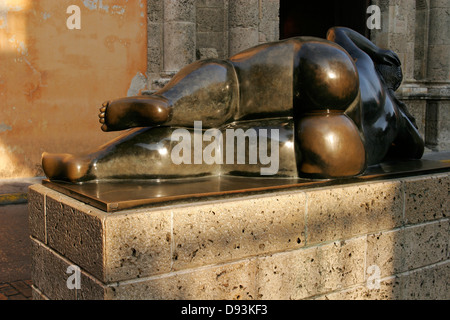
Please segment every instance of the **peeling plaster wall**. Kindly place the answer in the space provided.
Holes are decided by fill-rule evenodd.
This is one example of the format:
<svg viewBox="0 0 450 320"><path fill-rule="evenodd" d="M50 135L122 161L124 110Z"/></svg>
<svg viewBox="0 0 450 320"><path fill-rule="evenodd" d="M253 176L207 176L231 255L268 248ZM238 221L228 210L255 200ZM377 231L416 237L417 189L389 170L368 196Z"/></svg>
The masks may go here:
<svg viewBox="0 0 450 320"><path fill-rule="evenodd" d="M42 175L41 164L41 152L81 153L88 151L115 137L119 133L102 133L97 116L99 108L104 101L125 96L130 93L137 93L145 84L145 75L147 68L147 43L146 0L0 0L0 179ZM77 5L81 12L81 30L68 30L66 23L71 14L66 11L70 5Z"/></svg>

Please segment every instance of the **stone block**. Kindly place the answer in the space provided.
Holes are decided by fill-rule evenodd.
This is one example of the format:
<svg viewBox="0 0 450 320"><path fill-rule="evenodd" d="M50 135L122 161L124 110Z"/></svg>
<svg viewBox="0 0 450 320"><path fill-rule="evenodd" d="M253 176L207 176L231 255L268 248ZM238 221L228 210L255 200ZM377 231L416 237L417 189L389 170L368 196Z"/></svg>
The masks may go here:
<svg viewBox="0 0 450 320"><path fill-rule="evenodd" d="M229 24L230 28L257 28L259 21L259 0L235 0L233 1L229 1Z"/></svg>
<svg viewBox="0 0 450 320"><path fill-rule="evenodd" d="M161 23L153 23L149 22L147 26L148 34L148 47L151 48L156 48L161 49L163 45L163 24Z"/></svg>
<svg viewBox="0 0 450 320"><path fill-rule="evenodd" d="M448 259L448 249L450 229L449 220L444 220L427 224L410 227L404 229L405 236L403 250L404 270L409 270L435 263Z"/></svg>
<svg viewBox="0 0 450 320"><path fill-rule="evenodd" d="M258 298L271 300L276 299L301 299L355 285L364 281L365 237L361 237L350 240L335 242L328 244L284 253L276 254L258 260L258 276L257 280Z"/></svg>
<svg viewBox="0 0 450 320"><path fill-rule="evenodd" d="M171 244L172 240L171 229L171 211L165 210L153 212L151 211L142 211L131 214L121 214L108 217L104 222L105 242L105 251L103 259L106 261L103 281L107 283L124 280L134 279L169 272L171 269Z"/></svg>
<svg viewBox="0 0 450 320"><path fill-rule="evenodd" d="M229 57L225 56L228 49L228 45L226 42L225 34L222 32L197 32L197 43L196 45L198 49L205 48L211 48L216 49L217 53L219 59L223 58L225 59ZM223 44L226 43L226 45Z"/></svg>
<svg viewBox="0 0 450 320"><path fill-rule="evenodd" d="M419 223L450 216L449 198L450 186L450 177L446 174L445 174L431 176L408 178L403 181L405 190L405 223L410 224Z"/></svg>
<svg viewBox="0 0 450 320"><path fill-rule="evenodd" d="M142 281L130 282L107 288L107 298L113 300L139 300L143 299L174 300L248 300L256 298L256 263L254 259L242 262L196 269L185 272L172 273L161 277L156 277Z"/></svg>
<svg viewBox="0 0 450 320"><path fill-rule="evenodd" d="M38 289L33 286L31 287L32 291L32 295L31 297L33 301L44 301L49 299L43 295Z"/></svg>
<svg viewBox="0 0 450 320"><path fill-rule="evenodd" d="M390 277L382 280L376 285L374 286L361 285L347 289L339 291L337 291L317 297L316 300L402 300L402 287L400 283L400 279L397 277Z"/></svg>
<svg viewBox="0 0 450 320"><path fill-rule="evenodd" d="M236 27L229 30L229 52L230 56L245 50L259 44L259 33L258 28L254 27L246 28Z"/></svg>
<svg viewBox="0 0 450 320"><path fill-rule="evenodd" d="M449 223L448 219L440 221L384 232L368 235L367 240L367 266L378 266L382 277L388 276L447 260L448 258L448 245Z"/></svg>
<svg viewBox="0 0 450 320"><path fill-rule="evenodd" d="M221 263L273 252L296 249L305 245L305 197L303 193L293 195L282 195L219 203L178 209L173 211L173 234L174 238L173 269L178 270L216 263Z"/></svg>
<svg viewBox="0 0 450 320"><path fill-rule="evenodd" d="M159 0L148 0L147 4L148 8L147 7L149 23L150 22L155 22L162 23L164 20L164 2Z"/></svg>
<svg viewBox="0 0 450 320"><path fill-rule="evenodd" d="M224 32L224 23L223 25L224 17L224 11L219 8L198 8L197 11L197 32Z"/></svg>
<svg viewBox="0 0 450 320"><path fill-rule="evenodd" d="M148 71L149 75L155 74L159 77L159 73L162 69L163 60L162 53L160 48L148 48Z"/></svg>
<svg viewBox="0 0 450 320"><path fill-rule="evenodd" d="M264 21L266 22L260 24L259 31L259 42L262 43L277 41L279 38L279 22L277 21Z"/></svg>
<svg viewBox="0 0 450 320"><path fill-rule="evenodd" d="M77 300L104 300L108 298L110 289L109 287L97 279L88 274L81 269L80 284L80 288L76 290L77 294Z"/></svg>
<svg viewBox="0 0 450 320"><path fill-rule="evenodd" d="M200 8L208 7L207 2L207 0L196 0L196 9L198 10Z"/></svg>
<svg viewBox="0 0 450 320"><path fill-rule="evenodd" d="M104 245L103 236L104 232L103 221L105 214L101 211L71 199L63 195L53 195L47 194L46 199L46 223L48 242L49 247L56 251L69 260L101 279L104 277L103 260Z"/></svg>
<svg viewBox="0 0 450 320"><path fill-rule="evenodd" d="M431 43L428 47L428 63L427 77L431 80L443 80L449 79L450 75L450 63L449 59L443 59L444 56L445 58L450 50L450 44L444 45L431 45Z"/></svg>
<svg viewBox="0 0 450 320"><path fill-rule="evenodd" d="M280 0L260 0L260 11L261 9L260 15L261 19L265 21L279 21L279 16Z"/></svg>
<svg viewBox="0 0 450 320"><path fill-rule="evenodd" d="M449 283L450 275L450 262L440 264L406 273L400 277L402 286L402 299L407 300L446 300L450 299Z"/></svg>
<svg viewBox="0 0 450 320"><path fill-rule="evenodd" d="M438 107L439 108L438 115L437 129L438 131L437 135L438 145L438 149L441 150L446 151L450 150L450 100L444 100L439 102ZM450 66L449 68L449 77L450 75ZM450 45L449 48L450 51ZM450 65L450 60L449 63Z"/></svg>
<svg viewBox="0 0 450 320"><path fill-rule="evenodd" d="M448 36L450 32L450 18L448 12L450 6L448 6L446 11L441 8L434 8L430 9L430 24L429 28L434 32L430 32L429 37L429 43L433 45L449 45L450 43Z"/></svg>
<svg viewBox="0 0 450 320"><path fill-rule="evenodd" d="M182 0L184 1L176 0L164 0L164 20L172 22L176 21L181 22L188 22L195 23L196 15L195 4L195 0Z"/></svg>
<svg viewBox="0 0 450 320"><path fill-rule="evenodd" d="M328 189L309 191L307 193L308 208L307 215L307 245L321 242L347 238L377 230L394 228L402 224L403 195L400 181L387 182L353 185Z"/></svg>
<svg viewBox="0 0 450 320"><path fill-rule="evenodd" d="M380 277L387 277L403 271L404 267L403 256L404 256L403 249L404 233L399 229L373 234L367 236L367 257L366 263L367 267L375 266L380 272Z"/></svg>
<svg viewBox="0 0 450 320"><path fill-rule="evenodd" d="M195 23L187 22L166 22L164 25L164 71L169 72L176 72L187 65L195 61L196 39L195 31L196 26Z"/></svg>
<svg viewBox="0 0 450 320"><path fill-rule="evenodd" d="M215 58L215 59L219 57L217 50L214 48L200 48L198 49L197 50L197 59L206 59Z"/></svg>
<svg viewBox="0 0 450 320"><path fill-rule="evenodd" d="M29 225L30 235L44 243L48 240L46 239L45 218L45 194L43 190L47 189L40 185L34 185L29 187L28 192L28 198L29 204L28 208L29 216Z"/></svg>
<svg viewBox="0 0 450 320"><path fill-rule="evenodd" d="M77 300L77 292L68 288L67 281L70 275L66 272L72 263L56 254L46 246L32 238L31 244L32 260L32 276L33 286L39 288L40 293L51 299L64 300Z"/></svg>
<svg viewBox="0 0 450 320"><path fill-rule="evenodd" d="M447 0L433 0L431 1L430 2L430 7L431 9L435 8L439 8L443 9L445 8L449 8L449 4Z"/></svg>
<svg viewBox="0 0 450 320"><path fill-rule="evenodd" d="M203 0L205 1L205 5L206 7L210 7L223 8L224 6L224 0Z"/></svg>

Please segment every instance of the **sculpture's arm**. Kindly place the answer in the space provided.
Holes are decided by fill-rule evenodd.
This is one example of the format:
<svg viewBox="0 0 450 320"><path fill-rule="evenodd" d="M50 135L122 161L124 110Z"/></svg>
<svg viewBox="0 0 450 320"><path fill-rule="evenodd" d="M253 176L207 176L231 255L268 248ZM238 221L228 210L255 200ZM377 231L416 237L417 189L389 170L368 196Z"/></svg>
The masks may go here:
<svg viewBox="0 0 450 320"><path fill-rule="evenodd" d="M424 141L418 130L418 127L413 116L408 111L404 103L395 98L395 102L398 106L398 110L399 114L398 117L399 120L397 136L390 148L388 155L389 157L396 159L408 158L419 159L423 156L425 146Z"/></svg>
<svg viewBox="0 0 450 320"><path fill-rule="evenodd" d="M344 27L334 27L329 30L327 34L327 39L340 45L350 53L353 57L357 57L361 56L360 51L365 52L372 60L375 64L383 64L399 66L401 65L400 59L398 57L393 51L389 50L381 49L368 39L357 32L351 29Z"/></svg>

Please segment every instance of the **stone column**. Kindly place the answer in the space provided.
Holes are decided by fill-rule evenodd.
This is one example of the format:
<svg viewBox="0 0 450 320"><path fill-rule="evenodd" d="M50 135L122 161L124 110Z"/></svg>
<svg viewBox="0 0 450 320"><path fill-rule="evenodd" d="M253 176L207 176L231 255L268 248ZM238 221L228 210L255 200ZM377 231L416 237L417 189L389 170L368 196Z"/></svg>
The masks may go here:
<svg viewBox="0 0 450 320"><path fill-rule="evenodd" d="M233 55L241 51L256 45L259 43L259 0L229 0L229 56Z"/></svg>
<svg viewBox="0 0 450 320"><path fill-rule="evenodd" d="M280 35L279 32L279 18L280 0L259 0L260 11L259 18L259 42L264 43L279 40Z"/></svg>
<svg viewBox="0 0 450 320"><path fill-rule="evenodd" d="M196 0L197 39L196 42L197 48L197 59L212 58L219 58L224 59L228 58L228 10L227 1L223 0L207 1L209 0Z"/></svg>
<svg viewBox="0 0 450 320"><path fill-rule="evenodd" d="M450 2L447 0L430 0L430 29L428 43L428 62L427 77L429 80L446 81L450 81L450 54L449 56L450 48Z"/></svg>
<svg viewBox="0 0 450 320"><path fill-rule="evenodd" d="M164 36L164 2L160 0L148 0L148 21L147 25L148 47L148 64L147 73L149 80L149 89L153 90L158 88L158 82L161 76L161 73L163 69L164 59L163 60Z"/></svg>
<svg viewBox="0 0 450 320"><path fill-rule="evenodd" d="M415 23L415 6L414 1L392 1L389 7L389 37L388 48L396 52L399 56L401 60L404 77L404 81L408 81L414 79L414 55Z"/></svg>
<svg viewBox="0 0 450 320"><path fill-rule="evenodd" d="M414 55L415 23L415 5L414 1L389 0L374 0L372 3L379 6L381 10L381 30L371 30L371 40L381 48L390 49L397 53L402 63L402 67L405 81L414 79Z"/></svg>
<svg viewBox="0 0 450 320"><path fill-rule="evenodd" d="M183 67L195 61L196 59L196 11L195 0L164 0L164 73L174 73L178 71Z"/></svg>
<svg viewBox="0 0 450 320"><path fill-rule="evenodd" d="M428 147L436 151L446 151L450 150L450 53L450 14L450 3L446 0L430 0L428 50L427 74L429 97L427 108L427 131L426 140Z"/></svg>

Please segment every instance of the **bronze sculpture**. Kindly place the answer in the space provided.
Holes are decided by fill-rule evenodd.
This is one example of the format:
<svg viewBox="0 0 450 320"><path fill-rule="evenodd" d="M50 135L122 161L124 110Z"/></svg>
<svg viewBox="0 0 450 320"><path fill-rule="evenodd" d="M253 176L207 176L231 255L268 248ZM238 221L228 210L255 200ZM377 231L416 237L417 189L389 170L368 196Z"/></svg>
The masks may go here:
<svg viewBox="0 0 450 320"><path fill-rule="evenodd" d="M265 137L271 142L271 148L265 146L267 154L277 151L279 155L273 177L333 178L351 177L362 174L368 166L377 164L389 158L421 158L425 146L413 118L402 103L394 95L402 80L400 62L395 52L380 49L363 36L348 28L335 27L328 31L327 40L309 37L297 37L253 47L225 60L213 59L201 60L185 67L162 89L154 94L123 98L103 103L99 116L103 131L113 131L134 128L113 141L85 155L55 154L43 153L43 169L49 179L75 182L119 178L167 178L225 174L257 176L261 175L260 168L268 164L261 159L248 163L226 163L222 161L206 164L190 161L176 164L170 156L179 141L174 141L173 132L182 128L204 149L212 139L199 138L207 129L216 128L227 137L233 129L244 129L253 134L256 143ZM250 142L245 151L232 151L235 156L249 158ZM228 151L218 147L215 151L215 157ZM194 129L194 121L201 122L201 130ZM193 148L186 160L198 151ZM278 134L268 134L267 128ZM256 147L261 155L261 144Z"/></svg>

